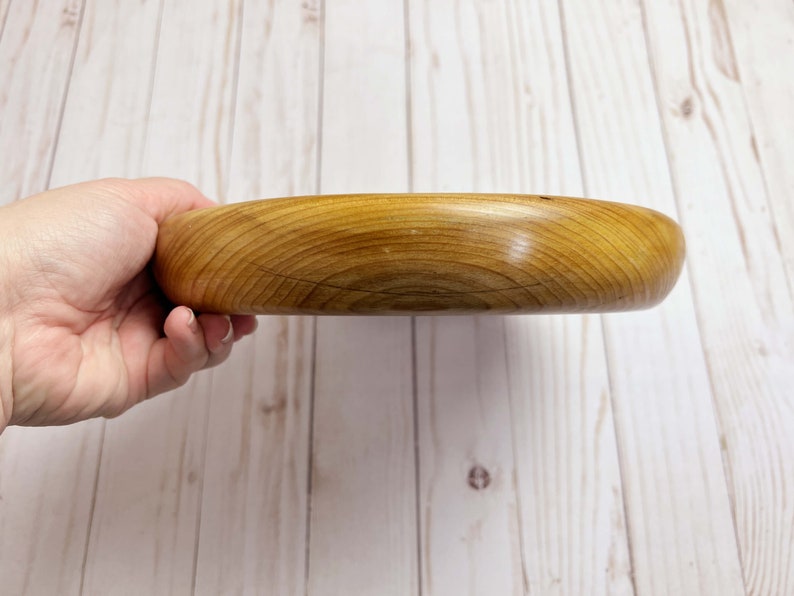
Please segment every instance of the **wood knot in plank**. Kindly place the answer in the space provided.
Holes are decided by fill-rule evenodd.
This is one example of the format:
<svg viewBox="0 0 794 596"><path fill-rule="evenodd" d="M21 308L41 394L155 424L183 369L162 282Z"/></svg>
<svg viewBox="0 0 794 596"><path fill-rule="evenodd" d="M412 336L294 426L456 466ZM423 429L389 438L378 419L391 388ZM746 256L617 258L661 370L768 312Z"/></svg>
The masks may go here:
<svg viewBox="0 0 794 596"><path fill-rule="evenodd" d="M490 475L487 469L480 465L475 465L469 470L468 477L468 483L470 487L476 490L482 490L486 488L490 485L491 479Z"/></svg>
<svg viewBox="0 0 794 596"><path fill-rule="evenodd" d="M688 97L681 103L680 107L680 111L684 118L688 118L692 116L694 110L692 98Z"/></svg>

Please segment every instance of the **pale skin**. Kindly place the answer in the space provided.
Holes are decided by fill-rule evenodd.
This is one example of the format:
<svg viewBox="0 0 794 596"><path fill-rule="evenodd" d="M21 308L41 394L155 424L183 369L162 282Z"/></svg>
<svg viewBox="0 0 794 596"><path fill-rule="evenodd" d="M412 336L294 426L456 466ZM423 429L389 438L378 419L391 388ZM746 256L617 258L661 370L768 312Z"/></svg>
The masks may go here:
<svg viewBox="0 0 794 596"><path fill-rule="evenodd" d="M141 401L183 385L193 372L222 363L229 355L233 342L253 332L257 322L250 316L197 315L185 306L167 304L147 269L153 254L159 225L171 215L214 204L188 183L169 179L108 179L55 189L0 207L0 433L8 425L62 425L94 417L115 417Z"/></svg>

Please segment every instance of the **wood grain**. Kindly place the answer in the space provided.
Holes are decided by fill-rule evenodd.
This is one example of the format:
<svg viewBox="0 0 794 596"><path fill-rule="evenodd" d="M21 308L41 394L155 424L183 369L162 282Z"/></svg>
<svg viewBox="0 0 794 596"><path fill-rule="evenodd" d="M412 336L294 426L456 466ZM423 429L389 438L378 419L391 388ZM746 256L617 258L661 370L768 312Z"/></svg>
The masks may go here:
<svg viewBox="0 0 794 596"><path fill-rule="evenodd" d="M0 96L0 112L3 116L0 126L0 145L4 150L0 165L0 204L46 189L60 125L60 118L67 92L71 69L71 62L79 34L83 0L60 0L41 7L38 3L14 2L8 6L0 44L0 82L2 89ZM39 40L48 40L40 45Z"/></svg>
<svg viewBox="0 0 794 596"><path fill-rule="evenodd" d="M767 0L763 2L745 2L741 0L712 0L709 4L709 16L724 33L720 41L726 41L725 51L732 53L735 74L739 78L752 126L752 133L749 140L761 164L772 210L778 232L776 237L786 265L790 285L794 285L794 200L794 170L791 166L791 157L794 153L794 114L790 108L794 103L794 79L789 74L794 71L794 3L786 0ZM788 558L788 578L792 577L793 558Z"/></svg>
<svg viewBox="0 0 794 596"><path fill-rule="evenodd" d="M199 527L208 412L213 373L206 371L193 377L186 386L163 398L146 402L124 417L107 422L83 582L84 592L98 594L116 591L122 578L145 593L187 594L192 593ZM239 2L215 4L184 1L124 4L129 10L155 10L142 27L138 18L121 19L115 27L131 47L119 56L118 69L129 74L119 80L120 85L142 85L147 92L106 90L112 112L106 120L108 135L124 134L124 126L113 126L136 113L134 143L126 155L124 141L109 141L116 155L129 157L128 175L165 175L187 179L212 196L227 183L239 16ZM99 22L95 30L94 44L98 52L108 35ZM91 77L97 86L117 81L116 77ZM133 49L136 41L148 50L147 59ZM136 98L130 113L123 109L130 96ZM143 140L139 138L141 124L145 126ZM111 19L112 11L108 8L104 18ZM127 60L133 61L128 70L123 67ZM75 103L76 114L84 113Z"/></svg>
<svg viewBox="0 0 794 596"><path fill-rule="evenodd" d="M508 392L503 317L428 317L416 317L414 331L418 483L421 594L522 594L525 588L519 504ZM488 115L485 105L469 103L464 81L467 74L479 86L477 57L485 49L472 26L474 7L471 2L410 1L409 5L411 164L413 190L496 190L486 163L472 158L471 126ZM494 146L503 147L503 138L496 136Z"/></svg>
<svg viewBox="0 0 794 596"><path fill-rule="evenodd" d="M104 422L96 420L69 427L30 429L12 427L5 430L0 438L0 574L3 584L2 591L11 594L79 594ZM61 113L69 86L71 62L80 34L79 17L83 2L66 0L46 3L19 2L0 3L0 25L5 8L5 23L0 41L0 205L47 188L58 139Z"/></svg>
<svg viewBox="0 0 794 596"><path fill-rule="evenodd" d="M69 80L69 92L64 104L57 147L53 163L50 184L58 186L105 176L137 176L140 172L140 159L146 137L146 120L149 104L160 11L157 2L126 4L88 0L83 9L80 33ZM96 426L95 437L75 435L72 440L81 440L87 453L81 467L92 465L89 478L79 479L84 486L71 496L79 507L90 506L88 520L75 516L73 533L80 537L80 564L78 589L90 591L98 560L89 556L92 541L96 546L98 535L105 539L120 528L127 537L130 528L141 529L140 520L145 519L152 510L143 505L146 497L170 491L174 485L159 475L151 484L143 479L149 474L155 476L136 440L135 426L127 426L126 441L107 440L107 424L98 420L88 423ZM108 575L117 578L124 573L124 561L142 564L142 558L130 554L137 550L135 540L123 542L124 557L118 557L113 548L102 551L101 565L107 564ZM101 494L106 495L109 482L139 507L130 507L127 516L115 516L118 510L100 495L100 510L110 513L97 515L97 486L102 486ZM161 457L165 450L162 443L149 436L145 443ZM100 478L100 448L105 453L104 462L110 462L110 474ZM113 462L125 457L129 464L114 469ZM149 412L145 409L132 415L146 418ZM119 525L102 523L106 518L115 518ZM93 461L87 456L94 448L98 455ZM112 72L124 72L124 77L107 76ZM164 490L152 491L152 484L159 488L162 480ZM151 573L148 577L162 579L163 574ZM38 573L33 577L46 577L47 573ZM86 502L85 492L90 493L90 501ZM169 457L169 470L175 460ZM166 569L172 558L159 569ZM66 467L62 473L69 474L70 468ZM154 578L150 586L159 585Z"/></svg>
<svg viewBox="0 0 794 596"><path fill-rule="evenodd" d="M176 216L161 226L155 261L155 276L171 300L205 312L291 314L360 314L560 312L584 312L628 310L656 305L672 288L683 264L684 242L679 227L666 216L646 209L607 202L534 195L414 194L406 195L348 195L270 200L206 209Z"/></svg>
<svg viewBox="0 0 794 596"><path fill-rule="evenodd" d="M387 596L415 596L418 592L417 517L411 326L408 319L376 317L324 317L317 319L311 477L309 490L310 522L308 540L307 591L311 596L378 593ZM355 0L325 0L323 14L322 90L319 188L321 192L403 191L408 183L407 118L405 99L405 43L402 1L362 2Z"/></svg>
<svg viewBox="0 0 794 596"><path fill-rule="evenodd" d="M582 594L631 594L631 568L601 324L597 315L537 316L490 317L489 319L417 317L417 364L420 448L423 584L427 594L477 593ZM411 3L413 177L415 190L533 191L555 194L582 193L581 176L571 112L557 5L544 2L427 1ZM477 492L459 480L462 470L469 472L473 459L502 479L512 470L512 482L495 483ZM521 565L516 559L513 531L518 521ZM508 419L513 452L505 450L508 432L504 421ZM436 354L430 361L418 354Z"/></svg>
<svg viewBox="0 0 794 596"><path fill-rule="evenodd" d="M517 493L509 406L503 319L499 317L418 317L416 321L417 413L418 423L422 574L423 594L461 594L470 591L477 594L519 594L523 592L524 580Z"/></svg>
<svg viewBox="0 0 794 596"><path fill-rule="evenodd" d="M0 0L0 40L1 42L4 30L9 7L11 0Z"/></svg>
<svg viewBox="0 0 794 596"><path fill-rule="evenodd" d="M422 577L424 594L617 594L629 592L631 570L601 326L599 316L421 317L416 318ZM581 193L581 183L556 4L537 2L496 2L427 0L410 2L412 153L414 191L531 191L555 194ZM477 466L489 472L490 484L475 491L464 477Z"/></svg>
<svg viewBox="0 0 794 596"><path fill-rule="evenodd" d="M309 460L314 360L314 321L308 317L261 317L256 337L236 344L230 360L213 373L210 400L194 593L211 595L235 593L289 596L306 593L307 532L309 489ZM316 191L320 39L319 4L281 0L271 3L245 1L231 157L228 197L249 198Z"/></svg>
<svg viewBox="0 0 794 596"><path fill-rule="evenodd" d="M687 1L678 3L646 2L647 30L679 210L690 239L692 284L715 400L744 576L749 594L794 593L794 509L793 490L794 417L788 387L794 386L794 310L773 216L774 210L753 145L753 131L723 8L719 2L705 3Z"/></svg>
<svg viewBox="0 0 794 596"><path fill-rule="evenodd" d="M637 593L697 593L742 594L741 573L719 447L719 436L714 417L712 389L692 301L689 279L685 273L670 297L658 308L648 312L604 316L604 327L630 545L634 587ZM647 206L674 213L676 205L648 60L640 6L630 0L597 5L581 0L565 0L563 13L572 95L586 191L616 197L643 196ZM715 294L709 301L718 302L723 298Z"/></svg>

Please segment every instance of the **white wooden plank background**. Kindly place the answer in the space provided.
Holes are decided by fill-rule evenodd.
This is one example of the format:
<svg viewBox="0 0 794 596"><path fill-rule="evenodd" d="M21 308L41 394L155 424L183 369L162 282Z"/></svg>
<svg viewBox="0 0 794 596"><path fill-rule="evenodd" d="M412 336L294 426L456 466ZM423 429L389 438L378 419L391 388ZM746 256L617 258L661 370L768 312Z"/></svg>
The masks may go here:
<svg viewBox="0 0 794 596"><path fill-rule="evenodd" d="M321 192L392 191L504 191L585 195L651 206L679 219L689 242L686 272L668 301L651 311L602 317L307 318L261 317L258 334L242 342L224 367L197 375L186 387L140 406L119 419L43 429L8 428L0 439L0 594L360 594L787 594L794 593L794 326L794 180L790 166L794 134L794 6L791 2L516 0L272 0L198 1L0 0L0 203L73 181L109 176L169 175L186 178L222 202Z"/></svg>

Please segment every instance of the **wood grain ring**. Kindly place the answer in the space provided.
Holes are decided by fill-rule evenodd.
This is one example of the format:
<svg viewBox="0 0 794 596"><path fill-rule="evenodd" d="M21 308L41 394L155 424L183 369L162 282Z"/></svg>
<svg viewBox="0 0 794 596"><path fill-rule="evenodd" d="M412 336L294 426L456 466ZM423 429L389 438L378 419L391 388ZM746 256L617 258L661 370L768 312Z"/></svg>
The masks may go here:
<svg viewBox="0 0 794 596"><path fill-rule="evenodd" d="M202 312L249 314L349 314L576 313L630 310L654 306L670 292L679 275L684 257L684 240L679 226L668 217L646 208L604 201L550 196L493 194L364 194L295 197L238 203L189 212L168 219L160 228L154 264L155 277L169 299Z"/></svg>

